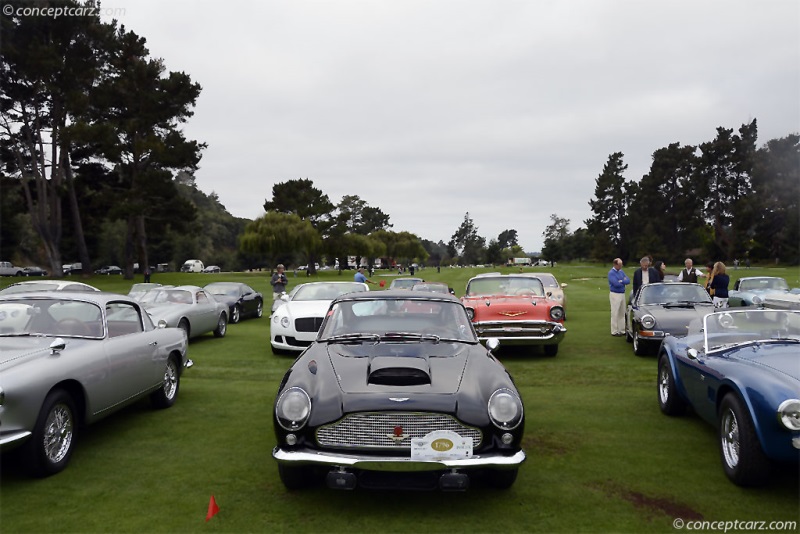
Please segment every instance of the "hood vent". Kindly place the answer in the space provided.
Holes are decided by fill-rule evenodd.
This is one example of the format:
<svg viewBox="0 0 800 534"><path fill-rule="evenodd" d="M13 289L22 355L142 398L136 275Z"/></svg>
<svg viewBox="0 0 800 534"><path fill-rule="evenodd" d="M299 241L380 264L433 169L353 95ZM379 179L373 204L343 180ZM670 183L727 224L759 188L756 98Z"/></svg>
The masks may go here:
<svg viewBox="0 0 800 534"><path fill-rule="evenodd" d="M427 359L414 357L375 357L371 360L368 372L368 383L379 385L404 386L431 385L431 379L430 368Z"/></svg>

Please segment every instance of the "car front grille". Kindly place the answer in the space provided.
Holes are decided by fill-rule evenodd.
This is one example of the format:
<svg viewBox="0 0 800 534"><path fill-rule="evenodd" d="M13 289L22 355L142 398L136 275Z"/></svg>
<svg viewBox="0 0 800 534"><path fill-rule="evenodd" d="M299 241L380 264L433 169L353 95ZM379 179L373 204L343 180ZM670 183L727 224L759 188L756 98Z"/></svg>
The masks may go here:
<svg viewBox="0 0 800 534"><path fill-rule="evenodd" d="M412 438L421 438L435 430L450 430L462 436L473 438L473 451L481 445L482 433L480 429L464 425L452 416L437 413L399 412L363 412L348 415L336 422L319 428L316 433L316 439L319 446L337 448L386 449L397 449L410 451Z"/></svg>
<svg viewBox="0 0 800 534"><path fill-rule="evenodd" d="M296 331L301 332L318 332L324 317L305 317L303 318L299 318L295 320L295 327Z"/></svg>
<svg viewBox="0 0 800 534"><path fill-rule="evenodd" d="M534 338L539 337L549 337L560 327L559 323L542 321L536 322L510 321L504 322L494 321L492 322L483 322L474 324L476 331L480 337L530 337Z"/></svg>

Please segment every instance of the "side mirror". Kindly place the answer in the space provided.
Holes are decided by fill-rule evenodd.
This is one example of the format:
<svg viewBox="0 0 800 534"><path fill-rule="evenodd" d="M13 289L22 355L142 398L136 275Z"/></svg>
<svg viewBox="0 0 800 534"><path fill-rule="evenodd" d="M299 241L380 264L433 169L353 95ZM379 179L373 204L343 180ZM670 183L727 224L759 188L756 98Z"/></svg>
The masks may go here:
<svg viewBox="0 0 800 534"><path fill-rule="evenodd" d="M65 339L58 337L48 346L51 350L51 354L53 355L57 354L65 348L66 344Z"/></svg>
<svg viewBox="0 0 800 534"><path fill-rule="evenodd" d="M566 283L562 283L559 285L563 288L569 287L568 286L568 284Z"/></svg>
<svg viewBox="0 0 800 534"><path fill-rule="evenodd" d="M697 360L698 358L698 352L695 348L691 348L687 350L687 355L690 360Z"/></svg>

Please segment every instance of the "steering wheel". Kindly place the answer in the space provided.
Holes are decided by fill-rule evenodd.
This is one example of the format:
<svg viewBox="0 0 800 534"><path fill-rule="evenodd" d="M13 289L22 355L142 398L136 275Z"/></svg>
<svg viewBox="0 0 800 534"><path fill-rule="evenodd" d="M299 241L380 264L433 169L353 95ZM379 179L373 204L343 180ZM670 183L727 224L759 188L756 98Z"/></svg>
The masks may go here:
<svg viewBox="0 0 800 534"><path fill-rule="evenodd" d="M64 335L90 335L91 333L88 326L83 322L74 318L66 318L57 322L56 325L58 332Z"/></svg>

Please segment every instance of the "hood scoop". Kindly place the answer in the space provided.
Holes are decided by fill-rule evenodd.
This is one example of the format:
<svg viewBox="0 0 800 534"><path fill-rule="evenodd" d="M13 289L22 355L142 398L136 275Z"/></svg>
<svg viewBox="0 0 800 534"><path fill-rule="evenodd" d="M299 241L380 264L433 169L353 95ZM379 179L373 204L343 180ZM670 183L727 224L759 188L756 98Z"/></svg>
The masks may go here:
<svg viewBox="0 0 800 534"><path fill-rule="evenodd" d="M389 356L378 356L371 359L368 371L368 384L402 386L431 385L431 373L428 358Z"/></svg>

